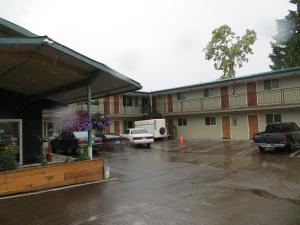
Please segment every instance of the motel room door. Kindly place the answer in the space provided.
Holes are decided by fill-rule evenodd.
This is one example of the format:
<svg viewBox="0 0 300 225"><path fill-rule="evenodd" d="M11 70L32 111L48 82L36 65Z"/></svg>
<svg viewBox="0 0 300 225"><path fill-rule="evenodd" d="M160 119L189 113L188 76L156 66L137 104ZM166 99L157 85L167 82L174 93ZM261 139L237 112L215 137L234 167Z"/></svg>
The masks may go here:
<svg viewBox="0 0 300 225"><path fill-rule="evenodd" d="M228 90L228 86L224 86L220 88L221 96L221 105L222 109L230 107L229 106L229 99Z"/></svg>
<svg viewBox="0 0 300 225"><path fill-rule="evenodd" d="M258 132L259 132L258 123L258 115L248 115L248 120L249 134L249 138L252 140L254 138L254 134Z"/></svg>
<svg viewBox="0 0 300 225"><path fill-rule="evenodd" d="M22 165L23 163L23 151L22 132L22 119L0 119L0 146L12 145L10 144L16 145L17 149L17 159L19 164Z"/></svg>
<svg viewBox="0 0 300 225"><path fill-rule="evenodd" d="M222 116L222 127L223 139L230 139L231 137L230 122L230 116Z"/></svg>
<svg viewBox="0 0 300 225"><path fill-rule="evenodd" d="M252 83L247 83L247 96L248 106L257 106L257 99L256 86L256 82L250 82Z"/></svg>
<svg viewBox="0 0 300 225"><path fill-rule="evenodd" d="M173 112L173 105L172 94L168 94L167 97L167 109L168 111L166 112Z"/></svg>

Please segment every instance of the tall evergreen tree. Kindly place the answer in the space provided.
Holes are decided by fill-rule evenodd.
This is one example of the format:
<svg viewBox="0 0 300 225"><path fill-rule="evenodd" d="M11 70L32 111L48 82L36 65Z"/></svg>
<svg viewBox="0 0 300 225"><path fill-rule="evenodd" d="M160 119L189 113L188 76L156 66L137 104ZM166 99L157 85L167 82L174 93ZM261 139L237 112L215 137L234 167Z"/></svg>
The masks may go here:
<svg viewBox="0 0 300 225"><path fill-rule="evenodd" d="M272 48L272 52L269 56L273 63L270 67L273 71L274 70L282 69L296 66L300 66L300 0L290 0L290 3L295 4L297 8L296 10L290 10L288 15L283 19L277 21L277 32L273 39L271 43Z"/></svg>

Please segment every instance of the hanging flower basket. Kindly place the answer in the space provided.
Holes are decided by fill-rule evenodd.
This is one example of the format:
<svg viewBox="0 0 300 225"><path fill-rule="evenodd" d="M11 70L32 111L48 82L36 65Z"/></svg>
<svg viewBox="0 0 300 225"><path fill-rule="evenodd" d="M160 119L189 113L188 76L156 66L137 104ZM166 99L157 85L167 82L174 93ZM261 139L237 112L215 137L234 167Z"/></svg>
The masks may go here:
<svg viewBox="0 0 300 225"><path fill-rule="evenodd" d="M68 130L77 131L87 131L93 129L98 130L102 133L106 126L107 127L111 125L112 120L99 112L97 112L92 115L92 119L89 119L87 111L76 111L74 117L70 118L64 122L64 129Z"/></svg>

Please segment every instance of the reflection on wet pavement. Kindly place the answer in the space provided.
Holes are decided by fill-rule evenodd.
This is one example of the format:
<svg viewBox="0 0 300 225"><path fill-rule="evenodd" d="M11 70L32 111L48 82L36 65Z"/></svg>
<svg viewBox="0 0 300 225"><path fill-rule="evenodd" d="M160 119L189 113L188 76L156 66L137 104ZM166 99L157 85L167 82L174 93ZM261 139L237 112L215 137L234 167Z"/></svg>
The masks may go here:
<svg viewBox="0 0 300 225"><path fill-rule="evenodd" d="M204 225L300 225L300 172L300 159L297 154L280 151L269 152L262 154L251 142L241 141L192 140L183 145L179 145L177 141L159 142L154 143L152 149L127 147L123 150L111 152L105 155L106 165L110 167L111 177L121 179L110 182L90 185L58 192L7 200L0 200L0 223L5 225L16 224L37 224L44 225L48 224L73 225L87 224L116 225L153 225L183 225L187 224Z"/></svg>

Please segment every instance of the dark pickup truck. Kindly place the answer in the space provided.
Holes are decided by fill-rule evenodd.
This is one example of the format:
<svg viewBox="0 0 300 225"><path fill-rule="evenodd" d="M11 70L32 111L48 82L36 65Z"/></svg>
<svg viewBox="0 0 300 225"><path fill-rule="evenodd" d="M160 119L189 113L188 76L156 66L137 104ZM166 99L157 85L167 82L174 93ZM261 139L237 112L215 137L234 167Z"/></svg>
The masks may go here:
<svg viewBox="0 0 300 225"><path fill-rule="evenodd" d="M293 151L296 147L300 146L300 128L296 125L298 124L291 122L287 122L289 123L282 123L268 124L266 127L265 132L256 133L254 137L254 142L259 148L259 150L263 152L267 149L284 148L290 151Z"/></svg>

